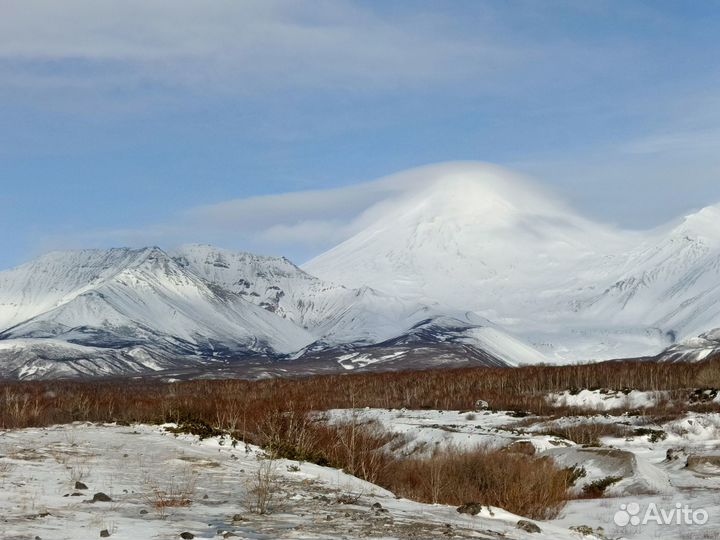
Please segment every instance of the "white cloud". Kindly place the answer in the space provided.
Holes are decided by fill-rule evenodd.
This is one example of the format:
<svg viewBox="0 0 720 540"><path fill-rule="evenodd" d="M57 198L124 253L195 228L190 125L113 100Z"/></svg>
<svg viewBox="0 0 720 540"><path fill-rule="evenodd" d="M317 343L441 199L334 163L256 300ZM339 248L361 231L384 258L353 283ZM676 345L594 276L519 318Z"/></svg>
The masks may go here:
<svg viewBox="0 0 720 540"><path fill-rule="evenodd" d="M68 231L44 239L39 246L40 250L98 247L159 245L165 247L197 242L267 254L284 255L300 263L336 245L375 222L381 216L392 215L398 199L454 171L479 166L472 162L450 162L412 169L375 180L339 188L304 191L236 199L188 209L160 223L149 223L141 227L106 230ZM711 199L703 196L707 174L717 176L717 167L705 172L696 169L693 175L683 178L688 192L677 198L677 174L691 170L687 165L680 170L665 161L657 165L665 170L647 178L637 174L635 162L609 162L597 156L585 156L585 162L556 162L516 164L520 170L539 172L539 177L554 178L554 184L547 181L540 191L549 191L558 202L568 198L586 216L604 221L615 220L609 209L635 215L637 222L620 221L617 225L647 227L661 224L695 209L717 202L720 194ZM637 197L626 197L628 177L641 178L633 185L643 196L643 204L639 205ZM601 192L574 189L574 184L588 182L605 186ZM537 190L535 182L524 182L526 191ZM522 193L512 192L507 196L522 197ZM588 176L588 166L594 167L594 174Z"/></svg>
<svg viewBox="0 0 720 540"><path fill-rule="evenodd" d="M379 16L370 7L341 0L299 0L291 2L268 0L158 0L151 2L143 0L68 0L60 3L54 0L6 0L0 18L0 59L10 63L3 73L4 82L17 86L26 84L54 86L56 79L90 79L101 85L114 78L113 69L123 72L125 89L150 81L163 85L252 95L270 88L339 89L351 92L458 82L523 63L528 53L483 35L482 29L470 36L455 31L452 21L437 13L431 18L413 9L392 18Z"/></svg>
<svg viewBox="0 0 720 540"><path fill-rule="evenodd" d="M302 259L340 242L359 230L372 217L372 213L408 188L407 180L401 175L339 188L286 193L235 199L189 209L176 215L163 223L151 223L139 228L127 228L107 230L65 231L58 235L47 236L41 243L41 250L126 245L138 246L155 244L167 246L191 242L208 242L234 248L287 255Z"/></svg>
<svg viewBox="0 0 720 540"><path fill-rule="evenodd" d="M343 241L372 223L378 217L392 211L397 198L436 180L439 173L451 171L466 164L443 163L409 170L375 180L338 188L287 193L236 199L188 209L163 223L148 224L138 228L126 228L109 230L65 231L60 235L47 236L41 244L42 250L114 246L123 245L140 246L153 245L170 246L193 242L212 243L226 247L290 256L300 262Z"/></svg>

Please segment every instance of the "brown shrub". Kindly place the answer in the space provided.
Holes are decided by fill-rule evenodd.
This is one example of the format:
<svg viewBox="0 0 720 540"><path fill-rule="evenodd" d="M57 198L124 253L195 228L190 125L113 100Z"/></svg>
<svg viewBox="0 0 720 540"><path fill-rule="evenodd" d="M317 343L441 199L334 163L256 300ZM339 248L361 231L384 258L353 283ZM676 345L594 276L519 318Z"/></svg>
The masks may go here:
<svg viewBox="0 0 720 540"><path fill-rule="evenodd" d="M171 508L186 507L193 505L193 500L197 478L196 474L188 469L182 473L179 477L171 476L168 480L161 481L154 479L146 479L147 491L145 494L145 501L154 508L163 520L166 516L167 510Z"/></svg>
<svg viewBox="0 0 720 540"><path fill-rule="evenodd" d="M614 437L623 437L632 434L632 429L622 424L587 421L568 425L552 425L539 433L562 438L576 442L578 444L588 446L601 446L600 438L605 436Z"/></svg>
<svg viewBox="0 0 720 540"><path fill-rule="evenodd" d="M712 388L720 388L720 362L710 362L702 365L699 369L696 376L695 382L699 387Z"/></svg>
<svg viewBox="0 0 720 540"><path fill-rule="evenodd" d="M557 516L566 503L572 479L567 470L560 469L548 458L541 458L484 448L478 448L471 451L452 449L441 451L428 458L412 458L393 461L379 483L398 495L423 502L459 505L470 502L499 507L533 519L550 519Z"/></svg>
<svg viewBox="0 0 720 540"><path fill-rule="evenodd" d="M175 422L183 429L201 430L209 436L221 429L240 440L264 446L272 455L334 466L405 496L423 501L456 504L475 502L498 506L535 519L554 516L565 502L569 475L545 459L506 452L481 449L467 453L451 450L426 458L400 459L390 451L398 438L371 424L360 424L353 418L345 424L329 425L318 418L317 411L362 407L458 410L472 410L478 398L488 401L492 409L516 411L541 416L595 415L594 411L548 405L546 394L576 388L660 390L670 392L670 400L650 409L632 412L646 415L649 421L676 417L688 410L717 411L720 407L714 403L687 404L688 390L700 381L713 382L720 360L698 364L661 364L650 362L612 362L571 366L531 366L519 368L473 368L392 373L358 373L255 381L239 380L199 380L166 384L159 380L115 379L76 381L0 382L0 428L34 427L75 421L160 423ZM583 444L595 444L601 436L619 434L623 428L589 422L554 433ZM161 508L192 499L165 489L151 493Z"/></svg>
<svg viewBox="0 0 720 540"><path fill-rule="evenodd" d="M544 399L548 393L575 388L633 388L641 390L664 390L679 395L693 387L698 379L708 381L720 364L720 360L699 364L662 364L651 362L615 362L570 366L530 366L518 368L472 368L391 373L360 373L256 381L236 380L200 380L167 384L159 380L110 379L87 381L0 382L0 427L29 427L74 421L177 422L189 417L234 432L257 433L267 410L326 410L332 408L365 407L458 410L471 410L478 399L487 400L493 409L519 411L540 415L592 414L579 408L554 408ZM665 404L641 412L648 415L673 413ZM683 403L675 406L676 412L688 409ZM717 408L717 404L709 404L704 409Z"/></svg>

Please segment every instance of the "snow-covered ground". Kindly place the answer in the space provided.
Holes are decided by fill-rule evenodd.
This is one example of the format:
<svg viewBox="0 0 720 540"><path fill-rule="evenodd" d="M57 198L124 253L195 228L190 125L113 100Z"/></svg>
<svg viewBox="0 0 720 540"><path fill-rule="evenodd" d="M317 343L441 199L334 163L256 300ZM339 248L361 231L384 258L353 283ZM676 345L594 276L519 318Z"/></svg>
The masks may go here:
<svg viewBox="0 0 720 540"><path fill-rule="evenodd" d="M693 539L720 538L720 415L715 413L688 413L685 417L658 425L648 424L646 418L638 416L600 414L589 417L569 417L551 421L541 418L517 418L505 412L432 411L372 409L359 409L354 411L338 410L328 412L328 421L376 421L389 430L404 435L406 441L400 452L430 454L434 449L450 448L471 449L478 446L503 447L519 441L528 441L534 446L537 456L550 455L561 467L577 466L585 468L586 475L578 480L574 490L580 496L583 486L610 477L622 478L605 489L605 497L598 499L571 500L558 518L540 525L545 529L549 523L568 529L592 530L613 539ZM586 448L566 439L541 433L559 425L570 426L587 422L617 424L628 429L628 435L621 437L601 437L603 446L599 448ZM651 504L660 512L688 508L707 512L707 523L676 523L678 513L671 515L672 524L659 524L651 519L644 524L618 526L615 521L616 513L623 514L624 506L633 503L639 504L639 518L643 519ZM653 396L639 394L633 397L640 405L648 402ZM603 403L595 398L588 401L596 406ZM635 429L652 430L636 433ZM654 440L652 431L658 435Z"/></svg>
<svg viewBox="0 0 720 540"><path fill-rule="evenodd" d="M506 447L521 441L524 453L534 448L535 455L551 457L561 467L582 467L585 472L573 489L580 496L584 486L613 477L602 498L571 500L557 519L538 523L541 533L530 533L516 528L521 517L496 508L486 509L476 516L461 514L452 506L424 504L397 498L387 490L328 467L285 460L269 460L259 448L217 437L200 440L195 436L169 433L168 426L76 424L0 432L0 539L98 539L103 531L118 539L181 538L182 532L201 538L299 539L304 538L396 538L619 539L707 539L720 537L720 413L692 413L654 425L646 417L612 413L612 407L597 407L600 394L611 401L616 398L597 392L582 394L584 404L599 410L595 416L551 418L521 417L505 411L458 411L383 409L332 410L317 415L329 422L377 422L386 429L403 435L401 443L393 441L393 451L419 456L444 448ZM561 430L585 423L614 424L625 432L620 436L600 437L600 447L584 447L560 436ZM253 512L259 475L264 475L273 494L267 515ZM187 505L163 507L158 501L183 499ZM651 394L632 396L639 406L653 400ZM112 500L92 502L98 492ZM689 508L690 523L679 513ZM639 522L623 523L637 517Z"/></svg>
<svg viewBox="0 0 720 540"><path fill-rule="evenodd" d="M96 539L106 530L112 538L132 540L181 538L181 533L190 533L196 538L302 539L371 538L453 538L564 539L577 538L563 525L540 523L542 534L531 534L515 528L519 517L499 509L485 510L475 517L458 513L454 507L422 504L396 498L386 490L330 468L284 460L269 462L256 447L232 446L229 440L214 438L199 441L196 436L170 434L158 426L74 425L8 431L0 434L0 539ZM256 500L251 492L259 471L271 465L275 495L267 515L259 515L249 510ZM191 505L160 510L156 505L158 490L187 495ZM91 502L97 493L105 493L112 501ZM76 480L85 484L88 489L75 489Z"/></svg>
<svg viewBox="0 0 720 540"><path fill-rule="evenodd" d="M577 392L566 391L561 393L551 394L547 400L555 406L579 407L592 410L605 411L616 409L633 409L646 408L655 406L668 396L668 392L650 392L634 390L626 392L608 390L603 392L584 389Z"/></svg>
<svg viewBox="0 0 720 540"><path fill-rule="evenodd" d="M388 195L365 211L352 237L306 263L302 269L319 278L353 287L366 285L394 295L438 302L445 306L471 311L496 323L503 330L556 362L652 356L679 342L685 359L697 359L718 349L717 341L701 339L699 345L692 340L720 325L718 277L720 273L720 204L712 205L659 228L647 231L624 230L588 219L564 203L557 195L506 169L484 163L458 162L420 167L374 181L373 188Z"/></svg>

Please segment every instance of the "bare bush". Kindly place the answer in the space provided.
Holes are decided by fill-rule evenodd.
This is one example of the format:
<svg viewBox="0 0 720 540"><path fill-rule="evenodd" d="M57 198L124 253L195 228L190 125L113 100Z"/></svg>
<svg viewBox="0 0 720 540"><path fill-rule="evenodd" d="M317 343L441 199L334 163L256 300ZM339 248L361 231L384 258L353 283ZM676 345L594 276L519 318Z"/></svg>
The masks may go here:
<svg viewBox="0 0 720 540"><path fill-rule="evenodd" d="M86 457L76 457L67 467L69 478L72 485L87 479L91 470L91 465L89 459Z"/></svg>
<svg viewBox="0 0 720 540"><path fill-rule="evenodd" d="M471 451L452 449L437 452L430 457L402 459L392 462L380 484L398 495L423 502L458 505L470 502L499 507L533 519L550 519L557 516L566 503L572 479L569 471L559 468L548 458L531 457L481 447Z"/></svg>
<svg viewBox="0 0 720 540"><path fill-rule="evenodd" d="M699 370L696 376L696 383L699 387L710 388L720 388L720 363L716 362L712 362L703 365Z"/></svg>
<svg viewBox="0 0 720 540"><path fill-rule="evenodd" d="M254 476L248 491L248 506L251 512L262 515L267 514L271 508L271 504L277 493L278 483L278 478L275 461L272 456L268 456L266 459L262 459Z"/></svg>
<svg viewBox="0 0 720 540"><path fill-rule="evenodd" d="M555 424L550 426L538 433L563 438L585 446L601 446L601 437L624 437L632 434L632 429L628 426L614 423L586 421L577 423L564 425Z"/></svg>
<svg viewBox="0 0 720 540"><path fill-rule="evenodd" d="M22 393L11 388L6 387L0 402L3 402L5 421L0 424L6 427L22 427L35 425L38 421L43 411L43 403L38 397L34 397L28 393Z"/></svg>
<svg viewBox="0 0 720 540"><path fill-rule="evenodd" d="M343 468L347 473L364 479L375 484L384 474L390 461L389 454L383 448L399 436L387 432L376 423L372 422L360 425L355 418L353 421L329 427L336 432L336 443L325 450L329 453L329 461L336 466Z"/></svg>
<svg viewBox="0 0 720 540"><path fill-rule="evenodd" d="M632 389L667 392L668 400L638 412L620 408L612 413L644 414L650 424L671 419L690 411L720 412L720 404L712 402L688 403L689 390L700 384L713 387L720 368L720 359L702 363L607 362L587 365L551 366L530 366L519 368L473 368L384 373L362 373L262 380L195 380L168 384L157 380L135 380L0 382L0 427L11 428L42 426L76 421L156 423L173 422L195 426L210 437L225 432L237 440L260 445L274 456L333 466L407 496L429 502L458 503L473 501L498 505L532 518L553 514L563 504L563 472L539 458L480 450L466 454L455 451L429 458L402 459L393 450L399 438L352 416L347 422L330 425L319 418L318 411L362 407L457 410L472 411L478 400L487 401L491 409L549 418L575 415L589 417L597 412L570 407L555 407L547 402L547 394L582 388ZM192 504L192 486L149 486L148 497L154 507L161 509ZM596 444L602 436L621 435L623 428L595 424L590 419L585 424L553 432L582 444ZM267 511L272 482L268 471L260 472L256 484L259 500L254 506L259 511ZM533 486L539 495L531 496L526 486Z"/></svg>
<svg viewBox="0 0 720 540"><path fill-rule="evenodd" d="M478 399L487 400L491 409L518 411L545 416L550 415L593 414L580 408L551 406L546 399L548 393L581 388L632 389L669 392L672 399L685 399L676 409L701 408L705 410L720 410L719 404L687 404L687 391L697 384L714 382L720 359L703 363L607 362L594 364L562 366L529 366L518 368L471 368L392 373L362 373L254 381L232 380L197 380L168 384L158 381L127 380L27 382L0 382L0 427L42 426L75 421L171 422L186 418L196 418L216 427L244 436L258 436L269 411L320 411L335 408L369 407L418 409L471 410ZM665 414L674 410L664 403L645 411L646 415Z"/></svg>
<svg viewBox="0 0 720 540"><path fill-rule="evenodd" d="M145 483L146 486L145 501L156 510L161 519L166 519L168 509L182 507L190 507L193 503L197 479L197 474L189 468L178 475L172 475L168 480L163 481L153 478L146 478Z"/></svg>
<svg viewBox="0 0 720 540"><path fill-rule="evenodd" d="M13 471L15 467L12 463L0 461L0 488L4 487L6 478Z"/></svg>

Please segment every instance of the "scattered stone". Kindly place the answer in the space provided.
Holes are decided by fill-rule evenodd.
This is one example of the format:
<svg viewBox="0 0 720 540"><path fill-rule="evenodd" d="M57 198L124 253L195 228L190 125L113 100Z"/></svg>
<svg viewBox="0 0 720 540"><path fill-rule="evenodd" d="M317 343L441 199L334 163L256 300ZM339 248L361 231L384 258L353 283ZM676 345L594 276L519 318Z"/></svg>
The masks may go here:
<svg viewBox="0 0 720 540"><path fill-rule="evenodd" d="M184 532L180 534L180 537L185 540L190 540L194 538L194 534L193 534L189 532Z"/></svg>
<svg viewBox="0 0 720 540"><path fill-rule="evenodd" d="M383 508L381 504L378 502L376 502L370 507L374 510L382 509Z"/></svg>
<svg viewBox="0 0 720 540"><path fill-rule="evenodd" d="M542 531L540 527L536 524L527 520L518 520L516 527L517 528L529 533L541 533Z"/></svg>
<svg viewBox="0 0 720 540"><path fill-rule="evenodd" d="M110 532L106 529L104 529L100 531L100 536L101 538L105 538L110 536Z"/></svg>
<svg viewBox="0 0 720 540"><path fill-rule="evenodd" d="M593 536L599 539L608 540L604 530L601 526L594 530L592 527L585 525L580 525L578 526L572 526L568 529L579 534L583 536Z"/></svg>
<svg viewBox="0 0 720 540"><path fill-rule="evenodd" d="M223 538L237 537L237 534L227 531L229 532L225 532L222 536L223 536Z"/></svg>
<svg viewBox="0 0 720 540"><path fill-rule="evenodd" d="M474 516L478 514L482 511L482 504L474 502L470 502L464 504L457 508L457 513L469 514Z"/></svg>
<svg viewBox="0 0 720 540"><path fill-rule="evenodd" d="M74 488L74 489L79 490L84 490L88 489L88 486L82 482L78 481L76 481Z"/></svg>
<svg viewBox="0 0 720 540"><path fill-rule="evenodd" d="M96 502L112 502L112 500L109 496L102 492L99 492L94 494L92 501L93 503Z"/></svg>
<svg viewBox="0 0 720 540"><path fill-rule="evenodd" d="M489 409L489 404L486 400L478 399L480 400L476 400L475 405L474 407L477 412Z"/></svg>
<svg viewBox="0 0 720 540"><path fill-rule="evenodd" d="M667 433L662 430L657 429L643 428L636 428L633 433L636 436L647 436L649 442L654 443L665 440L667 437Z"/></svg>
<svg viewBox="0 0 720 540"><path fill-rule="evenodd" d="M700 403L705 403L714 401L718 395L718 389L712 388L703 388L699 389L696 389L690 393L689 397L689 401L691 404Z"/></svg>

